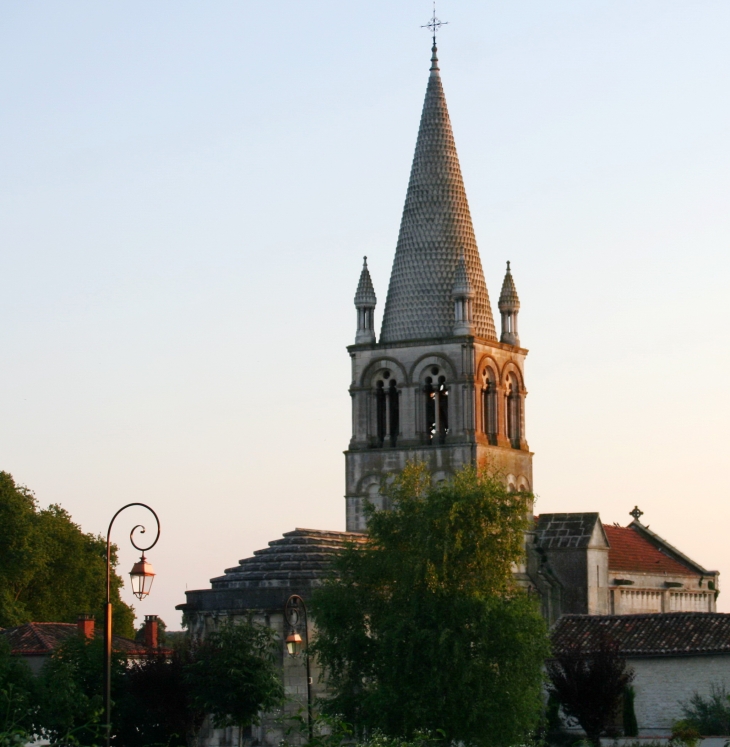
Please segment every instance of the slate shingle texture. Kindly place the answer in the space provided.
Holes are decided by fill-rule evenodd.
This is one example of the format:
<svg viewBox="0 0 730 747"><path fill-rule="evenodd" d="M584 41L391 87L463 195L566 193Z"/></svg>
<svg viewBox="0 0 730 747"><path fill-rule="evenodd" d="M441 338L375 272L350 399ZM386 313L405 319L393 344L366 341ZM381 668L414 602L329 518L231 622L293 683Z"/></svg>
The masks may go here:
<svg viewBox="0 0 730 747"><path fill-rule="evenodd" d="M508 262L506 271L498 303L498 307L500 311L516 311L520 309L520 304L514 281L510 269L510 263Z"/></svg>
<svg viewBox="0 0 730 747"><path fill-rule="evenodd" d="M544 549L569 548L583 548L587 547L599 517L597 512L591 513L569 513L543 514L535 517L535 533L537 546Z"/></svg>
<svg viewBox="0 0 730 747"><path fill-rule="evenodd" d="M327 577L336 554L349 543L361 544L367 541L367 535L360 533L299 529L284 534L282 538L270 542L267 548L255 551L253 557L241 560L239 565L225 570L225 575L211 579L212 589L276 587L294 582L315 583Z"/></svg>
<svg viewBox="0 0 730 747"><path fill-rule="evenodd" d="M474 335L496 341L495 328L488 294L478 250L434 48L433 64L428 84L385 307L380 342L389 343L420 339L449 337L453 334L454 310L452 295L457 263L463 250L465 255L470 284L474 292L473 311Z"/></svg>
<svg viewBox="0 0 730 747"><path fill-rule="evenodd" d="M367 307L376 305L376 296L367 264L367 257L365 257L354 300L356 307Z"/></svg>
<svg viewBox="0 0 730 747"><path fill-rule="evenodd" d="M565 615L557 622L552 634L553 650L555 654L574 650L578 645L585 654L596 650L603 634L619 644L621 653L627 657L730 654L730 614L677 612L666 613L608 616L586 615Z"/></svg>

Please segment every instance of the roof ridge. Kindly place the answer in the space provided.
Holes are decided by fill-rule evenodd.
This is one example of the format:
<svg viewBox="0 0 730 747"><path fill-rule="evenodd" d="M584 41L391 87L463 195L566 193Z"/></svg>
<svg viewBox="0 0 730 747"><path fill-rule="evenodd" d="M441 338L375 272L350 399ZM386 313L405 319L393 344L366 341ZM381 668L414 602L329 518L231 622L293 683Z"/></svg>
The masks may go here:
<svg viewBox="0 0 730 747"><path fill-rule="evenodd" d="M49 637L41 630L39 626L44 625L52 625L74 626L70 623L57 623L47 622L39 623L30 621L28 624L31 628L38 639L47 648L53 650L53 643Z"/></svg>

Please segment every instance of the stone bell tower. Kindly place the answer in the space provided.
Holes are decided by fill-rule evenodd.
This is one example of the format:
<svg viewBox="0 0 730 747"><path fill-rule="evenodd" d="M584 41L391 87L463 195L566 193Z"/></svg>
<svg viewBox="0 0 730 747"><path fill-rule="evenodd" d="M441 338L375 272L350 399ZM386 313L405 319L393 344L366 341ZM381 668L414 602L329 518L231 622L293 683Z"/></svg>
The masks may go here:
<svg viewBox="0 0 730 747"><path fill-rule="evenodd" d="M524 434L524 359L528 351L520 347L517 326L519 300L508 263L499 302L502 319L501 338L497 339L490 302L473 228L442 85L434 43L429 78L382 323L380 339L376 341L373 319L377 296L365 261L356 292L357 324L356 343L348 348L352 361L352 437L346 455L347 531L365 530L364 503L370 501L384 509L380 486L384 476L399 472L410 459L428 463L435 480L444 479L460 467L485 460L502 470L508 483L516 489L532 489L532 460Z"/></svg>

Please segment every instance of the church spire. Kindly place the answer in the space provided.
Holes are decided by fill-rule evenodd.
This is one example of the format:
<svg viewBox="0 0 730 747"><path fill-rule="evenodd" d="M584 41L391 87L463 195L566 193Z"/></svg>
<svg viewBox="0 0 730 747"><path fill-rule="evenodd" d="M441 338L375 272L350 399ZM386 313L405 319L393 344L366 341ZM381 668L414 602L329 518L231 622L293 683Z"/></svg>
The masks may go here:
<svg viewBox="0 0 730 747"><path fill-rule="evenodd" d="M459 256L464 251L466 273L474 293L473 304L473 335L495 341L496 335L489 299L479 255L439 71L436 44L432 49L431 68L386 302L380 342L385 343L452 336L454 322L452 293Z"/></svg>
<svg viewBox="0 0 730 747"><path fill-rule="evenodd" d="M356 344L360 344L375 343L374 318L374 311L376 304L376 297L370 274L367 265L367 257L364 257L363 266L354 300L357 311L357 321Z"/></svg>
<svg viewBox="0 0 730 747"><path fill-rule="evenodd" d="M517 322L520 305L519 299L511 272L509 260L507 263L507 267L501 291L498 305L501 316L501 342L516 346L520 345Z"/></svg>

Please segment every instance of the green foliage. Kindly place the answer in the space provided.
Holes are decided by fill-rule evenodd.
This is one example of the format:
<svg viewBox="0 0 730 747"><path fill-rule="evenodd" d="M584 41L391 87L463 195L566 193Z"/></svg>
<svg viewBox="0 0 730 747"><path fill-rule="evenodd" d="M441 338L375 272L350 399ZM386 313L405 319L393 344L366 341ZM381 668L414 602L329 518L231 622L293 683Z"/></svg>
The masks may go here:
<svg viewBox="0 0 730 747"><path fill-rule="evenodd" d="M36 683L26 662L12 655L8 642L4 637L0 637L0 735L7 735L0 738L0 747L5 743L13 745L12 738L20 734L27 734L32 727L35 704Z"/></svg>
<svg viewBox="0 0 730 747"><path fill-rule="evenodd" d="M634 673L620 653L618 644L604 635L599 642L596 650L585 651L580 642L547 662L546 667L550 680L549 691L560 703L565 713L578 721L592 744L600 747L600 736L605 733L612 735L626 689L634 679Z"/></svg>
<svg viewBox="0 0 730 747"><path fill-rule="evenodd" d="M105 564L106 542L101 536L85 533L58 504L39 510L35 497L26 487L16 485L11 475L0 471L0 627L10 627L31 621L74 622L79 613L92 613L102 620L105 597ZM121 601L119 595L122 579L113 572L112 583L115 633L132 635L134 614L133 609Z"/></svg>
<svg viewBox="0 0 730 747"><path fill-rule="evenodd" d="M508 492L500 475L466 466L450 481L434 487L426 467L412 463L384 489L393 509L381 512L369 511L369 543L347 548L336 562L337 577L316 591L311 602L319 636L313 646L335 695L322 707L352 723L358 735L381 733L394 740L412 740L419 733L444 734L445 741L484 745L511 745L527 738L540 719L542 667L549 650L545 624L532 601L514 587L512 566L522 559L529 494Z"/></svg>
<svg viewBox="0 0 730 747"><path fill-rule="evenodd" d="M192 664L194 653L188 645L184 644L174 650L171 657L155 656L130 664L125 676L125 691L116 709L114 743L129 747L150 747L154 745L164 745L168 747L184 747L193 741L203 722L205 713L194 706L191 686L185 676L186 669Z"/></svg>
<svg viewBox="0 0 730 747"><path fill-rule="evenodd" d="M679 721L673 724L671 737L669 743L673 747L696 747L702 735L693 725L685 721Z"/></svg>
<svg viewBox="0 0 730 747"><path fill-rule="evenodd" d="M276 637L271 629L255 624L251 620L239 623L226 622L216 630L208 634L195 650L193 660L186 669L186 680L191 687L192 701L196 707L211 715L215 726L221 728L232 726L245 727L257 722L259 711L269 711L281 705L284 699L284 692L276 662Z"/></svg>
<svg viewBox="0 0 730 747"><path fill-rule="evenodd" d="M103 734L101 723L103 719L103 641L99 639L88 641L81 636L71 636L56 649L51 657L44 665L38 680L38 709L34 726L48 738L59 740L66 735L73 734L81 744L99 744ZM112 656L112 700L117 701L123 691L126 668L126 662L123 656L115 652Z"/></svg>
<svg viewBox="0 0 730 747"><path fill-rule="evenodd" d="M680 723L694 729L705 736L727 736L730 732L730 697L724 683L716 684L712 683L710 693L706 698L695 692L687 703L682 705L683 719Z"/></svg>
<svg viewBox="0 0 730 747"><path fill-rule="evenodd" d="M630 685L625 688L623 698L623 732L624 736L631 737L638 736L638 725L635 710L635 689Z"/></svg>
<svg viewBox="0 0 730 747"><path fill-rule="evenodd" d="M287 736L293 732L298 734L297 746L303 744L307 747L340 747L344 744L360 747L444 747L444 736L443 731L435 734L425 731L417 731L410 740L385 735L382 731L376 730L360 740L355 741L353 728L339 717L316 711L313 718L310 738L309 733L310 729L305 710L301 711L294 719L294 726L288 730ZM292 742L286 739L280 743L280 747L292 747Z"/></svg>

